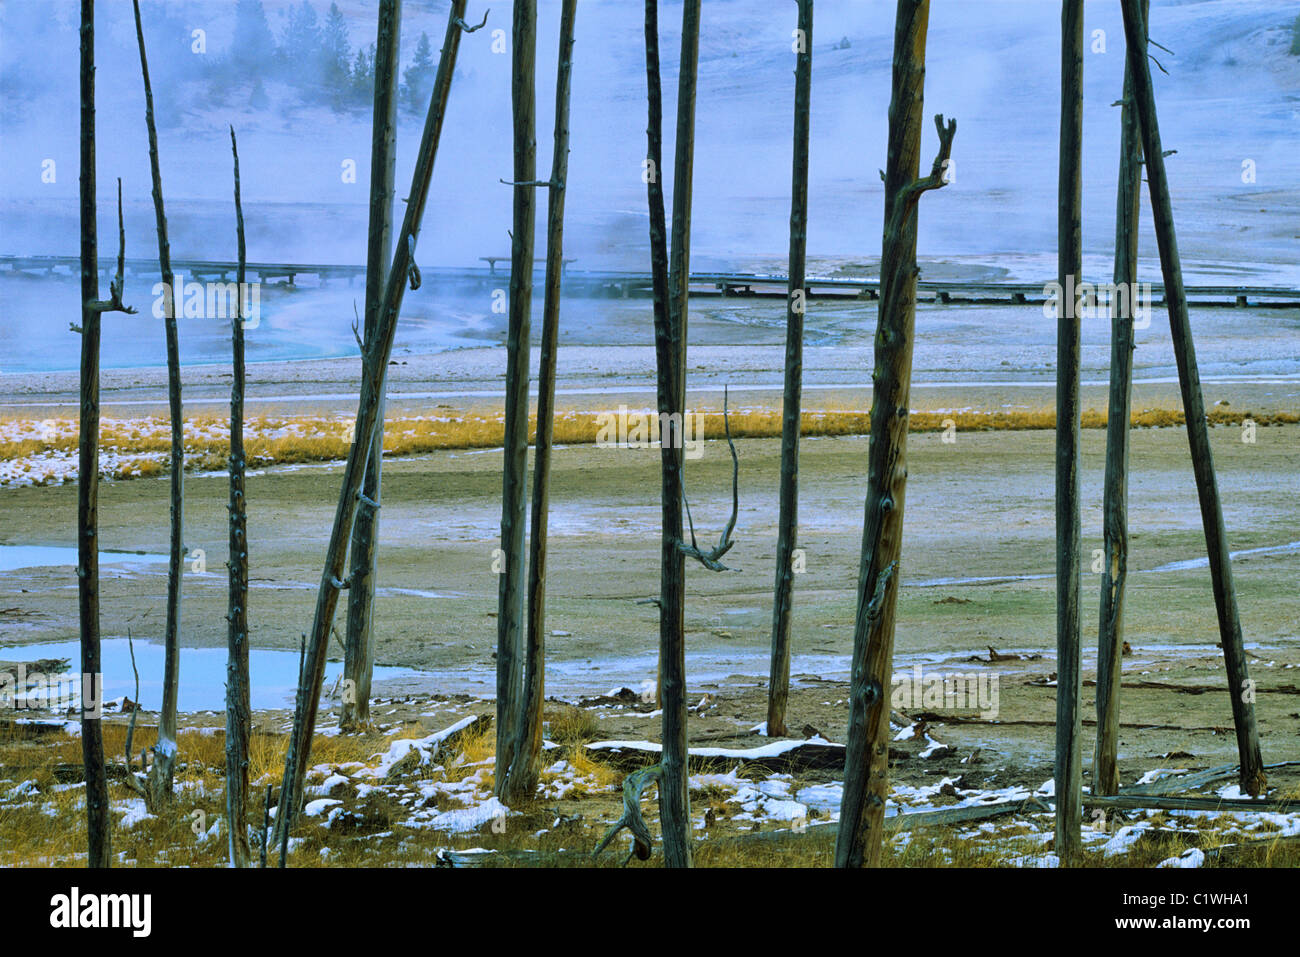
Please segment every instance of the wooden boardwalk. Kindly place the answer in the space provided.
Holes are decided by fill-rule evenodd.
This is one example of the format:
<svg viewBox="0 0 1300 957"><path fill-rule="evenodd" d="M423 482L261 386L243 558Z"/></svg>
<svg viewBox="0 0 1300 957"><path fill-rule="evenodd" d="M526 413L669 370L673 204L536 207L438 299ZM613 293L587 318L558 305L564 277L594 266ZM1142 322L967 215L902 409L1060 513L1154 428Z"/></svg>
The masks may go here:
<svg viewBox="0 0 1300 957"><path fill-rule="evenodd" d="M1046 284L998 281L922 280L917 284L920 301L966 304L1042 305L1049 297ZM1188 285L1185 290L1192 306L1233 305L1240 307L1300 307L1300 289L1249 285ZM641 273L566 269L562 283L567 296L595 298L648 298L651 294L651 277ZM742 273L700 272L691 275L689 292L693 296L785 298L787 282L785 276ZM342 264L297 264L249 262L246 269L251 281L263 283L283 282L294 286L299 276L313 277L320 285L346 280L349 286L365 274L365 266ZM877 300L880 282L872 278L808 278L806 282L808 300ZM454 288L500 288L509 275L495 270L496 261L487 268L432 267L423 270L424 282ZM76 256L0 256L0 271L33 275L78 275L80 264ZM237 264L229 261L175 259L172 268L187 281L233 281ZM160 275L156 260L126 259L127 276L154 277ZM1164 305L1162 282L1149 285L1152 305ZM116 258L104 257L99 262L101 274L108 276L116 270Z"/></svg>

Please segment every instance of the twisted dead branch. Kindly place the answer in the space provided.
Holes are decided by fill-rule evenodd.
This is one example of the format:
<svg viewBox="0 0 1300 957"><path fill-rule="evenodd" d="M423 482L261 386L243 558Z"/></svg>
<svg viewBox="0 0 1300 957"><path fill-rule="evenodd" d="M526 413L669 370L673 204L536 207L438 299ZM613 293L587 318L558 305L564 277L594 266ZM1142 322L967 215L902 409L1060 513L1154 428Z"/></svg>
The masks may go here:
<svg viewBox="0 0 1300 957"><path fill-rule="evenodd" d="M471 27L467 23L462 17L458 16L453 17L453 22L465 33L473 33L480 29L486 24L490 8L485 10L484 17L480 23Z"/></svg>
<svg viewBox="0 0 1300 957"><path fill-rule="evenodd" d="M126 769L124 780L128 787L146 801L146 808L150 810L150 794L136 775L133 768L132 755L133 740L139 709L139 677L134 654L131 631L128 627L128 643L135 683L135 694L132 711L124 746L124 754ZM142 771L147 775L148 769L145 765L146 751L141 751Z"/></svg>
<svg viewBox="0 0 1300 957"><path fill-rule="evenodd" d="M592 853L593 857L597 857L622 829L627 828L634 837L633 847L623 865L631 861L633 856L642 861L649 859L653 845L653 837L641 813L640 804L641 796L651 783L658 784L662 773L662 765L655 765L630 774L625 780L623 786L624 813L610 828Z"/></svg>
<svg viewBox="0 0 1300 957"><path fill-rule="evenodd" d="M125 245L125 237L122 202L121 177L117 181L117 197L119 228L119 250L115 277L110 282L110 298L106 300L94 300L89 303L89 309L98 313L117 312L136 314L138 309L123 304ZM71 330L79 333L83 331L81 327L70 323Z"/></svg>
<svg viewBox="0 0 1300 957"><path fill-rule="evenodd" d="M716 545L707 553L701 551L698 545L688 502L686 498L684 473L681 478L682 500L685 509L691 540L690 545L679 539L675 542L678 550L688 557L694 558L707 568L714 571L732 571L718 560L736 544L730 539L738 517L738 458L729 428L728 393L724 386L724 428L733 464L733 506L731 515Z"/></svg>
<svg viewBox="0 0 1300 957"><path fill-rule="evenodd" d="M941 188L949 182L945 178L950 160L952 145L956 129L956 118L951 118L945 126L943 114L936 114L934 119L940 142L940 148L933 162L930 175L915 180L901 188L894 202L887 230L887 235L895 235L917 204L921 195L925 192Z"/></svg>

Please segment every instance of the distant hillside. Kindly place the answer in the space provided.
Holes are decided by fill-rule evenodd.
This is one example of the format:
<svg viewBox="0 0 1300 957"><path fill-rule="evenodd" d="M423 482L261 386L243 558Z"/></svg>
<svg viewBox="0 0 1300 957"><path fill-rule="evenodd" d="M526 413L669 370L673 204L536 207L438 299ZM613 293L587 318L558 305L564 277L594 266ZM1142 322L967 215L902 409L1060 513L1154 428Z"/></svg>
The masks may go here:
<svg viewBox="0 0 1300 957"><path fill-rule="evenodd" d="M284 0L172 0L143 5L159 107L163 168L176 243L198 256L227 241L230 196L226 123L240 130L252 256L345 261L362 259L369 138L367 59L377 9L374 0ZM1152 37L1174 53L1152 50L1170 75L1156 73L1162 132L1168 149L1184 256L1293 262L1300 156L1293 139L1300 114L1300 57L1290 55L1300 4L1258 0L1153 0ZM1059 24L1056 4L1036 0L933 0L926 108L957 117L956 181L921 217L923 256L1035 256L1054 249ZM783 256L788 216L793 4L710 0L704 4L695 194L697 263L741 263ZM878 248L893 9L893 0L818 0L815 33L810 250L816 255L870 257ZM0 124L7 160L0 174L6 245L52 252L76 248L76 0L6 0L0 7ZM605 0L580 5L574 75L569 246L583 265L630 265L645 259L644 74L640 4ZM439 262L468 263L508 247L510 144L509 58L493 51L493 30L510 31L509 3L471 0L472 17L491 7L487 30L464 37L423 248ZM98 8L99 175L124 177L131 242L148 255L150 213L142 102L130 5ZM1085 244L1093 256L1109 251L1124 41L1117 3L1087 3ZM423 111L416 108L445 26L445 0L406 0L403 30L404 107L399 145L399 180L407 177ZM541 0L539 20L539 159L547 162L558 2ZM663 3L666 107L672 110L679 4ZM57 182L41 182L41 163L57 160ZM432 58L418 55L423 32ZM356 183L341 175L351 160ZM1247 160L1256 179L1242 180Z"/></svg>

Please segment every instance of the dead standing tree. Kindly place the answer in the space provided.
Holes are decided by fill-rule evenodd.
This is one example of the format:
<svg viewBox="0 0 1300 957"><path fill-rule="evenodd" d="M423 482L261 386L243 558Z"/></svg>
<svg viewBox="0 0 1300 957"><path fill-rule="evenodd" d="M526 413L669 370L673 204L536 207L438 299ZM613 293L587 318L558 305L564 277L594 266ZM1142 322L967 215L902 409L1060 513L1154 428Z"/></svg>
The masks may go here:
<svg viewBox="0 0 1300 957"><path fill-rule="evenodd" d="M83 686L81 721L88 835L88 867L108 867L111 861L107 787L101 721L86 711L85 676L101 674L100 655L97 522L99 407L100 315L93 305L98 299L98 278L95 163L94 51L93 0L82 0L80 35L80 124L81 348L78 498L78 577L82 680Z"/></svg>
<svg viewBox="0 0 1300 957"><path fill-rule="evenodd" d="M236 308L232 323L232 374L229 475L230 482L228 584L228 653L226 691L226 802L230 864L242 869L251 866L247 827L250 723L251 713L248 636L248 556L245 487L246 460L243 439L243 409L245 378L243 315L246 257L245 231L240 194L239 162L235 132L231 126L238 260Z"/></svg>
<svg viewBox="0 0 1300 957"><path fill-rule="evenodd" d="M79 558L77 567L82 680L81 730L86 799L89 868L109 868L111 861L111 835L101 715L87 710L88 698L99 699L102 687L97 510L100 412L99 403L101 316L105 311L136 312L122 303L125 249L120 179L118 185L119 255L116 277L110 283L110 299L98 300L95 117L94 0L82 0L80 32L80 195L81 323L70 327L81 335L79 453L77 537Z"/></svg>
<svg viewBox="0 0 1300 957"><path fill-rule="evenodd" d="M659 801L665 864L670 867L691 867L690 810L687 782L687 722L684 649L685 559L690 548L684 543L682 516L684 498L683 441L691 196L700 15L700 0L684 0L679 69L671 260L666 235L662 171L662 94L659 62L657 0L646 0L645 30L649 113L646 178L648 190L657 372L657 396L661 434L662 518L659 664L663 745L659 786Z"/></svg>
<svg viewBox="0 0 1300 957"><path fill-rule="evenodd" d="M1116 231L1113 278L1116 292L1111 296L1112 330L1103 514L1104 540L1099 622L1096 707L1097 727L1092 776L1093 795L1115 795L1120 784L1116 760L1119 724L1118 704L1123 644L1123 613L1127 571L1128 543L1127 501L1135 311L1137 304L1138 226L1141 206L1142 152L1133 92L1131 68L1126 65L1122 99L1120 159L1117 192Z"/></svg>
<svg viewBox="0 0 1300 957"><path fill-rule="evenodd" d="M503 799L508 785L516 740L522 718L523 696L522 680L524 588L526 578L525 531L527 496L526 480L529 419L528 379L529 375L531 298L533 287L536 166L535 95L536 0L515 0L513 5L512 50L513 168L513 216L504 413L504 451L501 532L502 568L499 575L498 610L495 794Z"/></svg>
<svg viewBox="0 0 1300 957"><path fill-rule="evenodd" d="M342 578L347 548L370 451L401 306L408 278L413 288L419 287L420 275L413 256L429 191L461 35L483 26L468 27L463 18L467 0L453 0L404 217L385 285L383 306L373 342L365 347L362 381L354 433L356 438L349 452L305 657L276 820L276 842L286 838L287 826L302 799L303 786L321 694L329 636L341 589L347 587Z"/></svg>
<svg viewBox="0 0 1300 957"><path fill-rule="evenodd" d="M148 780L147 795L150 808L160 807L171 799L177 752L177 716L179 681L179 662L180 590L185 550L183 542L183 502L184 446L180 367L174 283L162 189L155 114L139 5L139 0L133 0L135 23L144 89L152 184L164 301L164 321L168 374L168 394L171 431L170 462L170 537L164 642L163 697L153 761Z"/></svg>
<svg viewBox="0 0 1300 957"><path fill-rule="evenodd" d="M899 0L897 6L885 189L885 211L880 277L880 301L870 419L869 470L855 629L844 789L835 855L836 867L876 866L879 862L888 780L889 708L887 692L892 661L907 469L906 456L917 278L917 206L922 193L945 185L956 121L944 125L942 114L934 118L941 146L928 176L918 180L929 0Z"/></svg>
<svg viewBox="0 0 1300 957"><path fill-rule="evenodd" d="M553 153L548 196L548 234L538 396L529 551L526 640L523 665L523 693L514 753L504 794L507 803L516 798L529 798L536 790L540 765L544 699L545 634L544 629L550 466L553 437L559 314L563 265L563 230L569 146L569 112L576 0L563 0L558 55Z"/></svg>
<svg viewBox="0 0 1300 957"><path fill-rule="evenodd" d="M798 451L801 425L801 398L803 321L807 298L804 287L806 264L808 181L813 20L813 0L799 0L798 25L794 43L797 56L793 137L792 190L789 249L787 317L779 510L767 722L767 735L785 736L791 650L790 637L795 548L797 543Z"/></svg>
<svg viewBox="0 0 1300 957"><path fill-rule="evenodd" d="M1253 796L1264 792L1266 780L1254 710L1255 689L1249 675L1233 581L1230 560L1192 334L1157 117L1151 74L1146 51L1146 24L1140 0L1121 0L1130 73L1138 117L1174 351L1178 370L1188 438L1206 540L1220 636L1228 679L1239 755L1241 788Z"/></svg>
<svg viewBox="0 0 1300 957"><path fill-rule="evenodd" d="M1081 538L1079 475L1080 427L1080 357L1079 286L1082 277L1081 186L1083 99L1083 0L1062 0L1061 91L1058 196L1058 282L1061 292L1057 301L1056 476L1056 583L1058 684L1056 704L1055 779L1055 852L1067 864L1077 859L1081 844L1081 710L1080 544Z"/></svg>
<svg viewBox="0 0 1300 957"><path fill-rule="evenodd" d="M365 344L374 342L392 244L392 213L395 191L397 76L400 42L401 0L381 0L374 60L375 78L364 324ZM384 402L381 395L376 428L352 534L350 575L345 644L344 678L346 682L340 718L340 727L349 728L367 725L374 657L373 630L376 560L382 469Z"/></svg>

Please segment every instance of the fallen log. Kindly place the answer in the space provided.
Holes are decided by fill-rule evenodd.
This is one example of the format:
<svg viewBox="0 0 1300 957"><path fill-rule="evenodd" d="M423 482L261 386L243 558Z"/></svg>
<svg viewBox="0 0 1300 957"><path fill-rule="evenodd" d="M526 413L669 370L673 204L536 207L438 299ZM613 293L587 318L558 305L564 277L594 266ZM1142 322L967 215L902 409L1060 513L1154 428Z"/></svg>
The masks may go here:
<svg viewBox="0 0 1300 957"><path fill-rule="evenodd" d="M956 826L1020 814L1051 813L1051 807L1040 798L1031 797L1023 801L1006 801L993 804L946 808L936 810L896 814L885 818L885 832L890 835L931 827ZM580 852L564 851L549 854L527 851L463 851L443 847L436 852L436 867L471 868L535 864L539 866L574 866L591 863L595 856ZM786 828L729 835L719 838L699 837L696 843L723 846L740 843L757 843L782 844L796 841L826 844L828 852L834 842L837 829L834 821L819 822L800 829ZM637 794L639 811L639 795L649 781L633 782L634 774L624 783L625 803L630 791ZM612 828L598 850L603 848L617 831Z"/></svg>
<svg viewBox="0 0 1300 957"><path fill-rule="evenodd" d="M61 674L70 671L70 658L50 658L23 662L0 661L0 673L8 673L16 683L19 679L19 669L21 668L24 676L33 677L38 674L42 675Z"/></svg>
<svg viewBox="0 0 1300 957"><path fill-rule="evenodd" d="M1007 801L990 804L945 808L932 811L901 813L884 819L886 831L897 833L933 826L953 826L1018 814L1048 813L1052 808L1040 798L1032 796L1023 801Z"/></svg>
<svg viewBox="0 0 1300 957"><path fill-rule="evenodd" d="M757 764L774 772L794 772L812 770L840 770L844 767L845 745L826 742L795 741L781 741L753 748L691 747L688 754L689 770L693 772L715 770L721 767L743 763ZM619 769L634 769L657 763L662 747L652 742L630 741L603 741L585 744L587 755ZM906 757L905 752L896 752L891 748L891 757Z"/></svg>
<svg viewBox="0 0 1300 957"><path fill-rule="evenodd" d="M1148 795L1152 796L1171 795L1181 791L1194 791L1220 781L1234 779L1239 774L1238 765L1228 764L1192 773L1167 777L1143 784L1134 785L1119 791L1124 795ZM1266 771L1291 766L1300 766L1300 761L1287 761L1264 766Z"/></svg>
<svg viewBox="0 0 1300 957"><path fill-rule="evenodd" d="M1122 683L1122 689L1151 689L1166 690L1195 695L1207 693L1225 693L1228 689L1226 683L1219 685L1207 684L1187 685L1147 680ZM1300 694L1300 687L1291 684L1271 687L1264 687L1256 685L1254 689L1256 693ZM1095 686L1096 682L1090 679L1084 681L1084 686Z"/></svg>
<svg viewBox="0 0 1300 957"><path fill-rule="evenodd" d="M1242 858L1261 849L1272 850L1300 846L1300 835L1290 835L1259 838L1220 846L1206 851L1205 855L1206 861L1213 861L1219 866L1238 866Z"/></svg>
<svg viewBox="0 0 1300 957"><path fill-rule="evenodd" d="M1169 795L1182 791L1191 791L1237 776L1237 764L1231 764L1183 775L1175 775L1158 779L1144 784L1137 784L1119 790L1126 795L1137 795L1158 796Z"/></svg>
<svg viewBox="0 0 1300 957"><path fill-rule="evenodd" d="M15 719L0 719L0 731L7 737L21 740L26 738L57 734L66 736L69 723L75 723L68 720L54 721L41 720L32 718L19 718Z"/></svg>
<svg viewBox="0 0 1300 957"><path fill-rule="evenodd" d="M958 826L1021 814L1051 813L1052 807L1037 796L1021 801L1004 801L993 804L944 808L930 811L915 811L890 815L884 818L884 837L931 827ZM795 841L825 842L828 850L834 843L838 826L836 821L811 822L804 828L786 828L730 835L710 841L714 845L753 843L782 844Z"/></svg>
<svg viewBox="0 0 1300 957"><path fill-rule="evenodd" d="M55 781L60 784L74 784L84 780L84 772L83 765L79 763L60 763L52 766L51 773ZM125 767L109 763L105 768L105 778L110 781L125 780L128 772Z"/></svg>
<svg viewBox="0 0 1300 957"><path fill-rule="evenodd" d="M991 727L1025 726L1034 727L1055 727L1055 721L1050 719L985 719L973 716L966 716L928 711L909 712L909 718L934 724L959 725L981 725ZM1118 727L1132 730L1163 731L1208 731L1216 733L1225 733L1231 731L1231 727L1217 726L1186 726L1166 724L1154 724L1123 722ZM1083 726L1095 726L1095 719L1083 719Z"/></svg>
<svg viewBox="0 0 1300 957"><path fill-rule="evenodd" d="M1123 810L1147 810L1202 811L1227 813L1252 812L1300 812L1300 799L1235 799L1212 797L1183 797L1122 793L1114 796L1084 795L1083 802L1085 806Z"/></svg>

